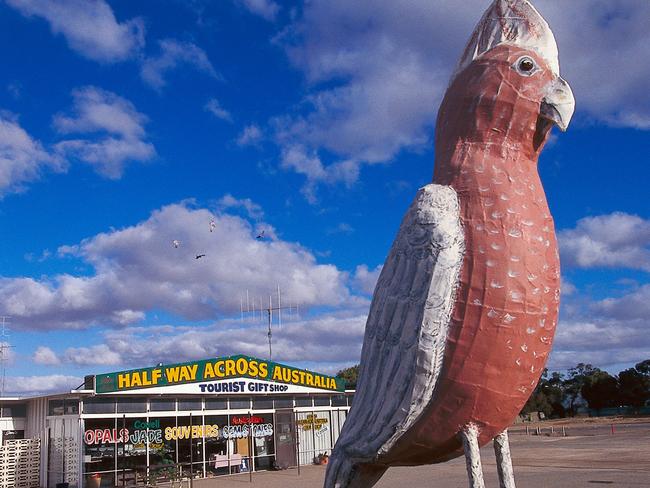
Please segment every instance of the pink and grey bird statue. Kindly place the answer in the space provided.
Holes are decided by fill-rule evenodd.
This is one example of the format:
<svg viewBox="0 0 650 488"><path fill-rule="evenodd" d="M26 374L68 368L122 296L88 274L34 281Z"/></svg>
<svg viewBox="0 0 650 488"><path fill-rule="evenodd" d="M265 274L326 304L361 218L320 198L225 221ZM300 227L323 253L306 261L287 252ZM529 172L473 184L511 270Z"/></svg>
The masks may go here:
<svg viewBox="0 0 650 488"><path fill-rule="evenodd" d="M527 0L495 0L481 18L455 70L439 110L436 127L434 182L420 189L405 216L376 285L367 322L354 403L328 464L324 488L370 488L389 467L440 463L465 454L471 488L484 487L479 447L494 439L500 485L506 488L515 488L506 430L534 390L550 352L559 311L560 269L554 226L537 169L538 158L553 125L565 130L574 111L574 99L568 84L560 77L557 46L548 24Z"/></svg>

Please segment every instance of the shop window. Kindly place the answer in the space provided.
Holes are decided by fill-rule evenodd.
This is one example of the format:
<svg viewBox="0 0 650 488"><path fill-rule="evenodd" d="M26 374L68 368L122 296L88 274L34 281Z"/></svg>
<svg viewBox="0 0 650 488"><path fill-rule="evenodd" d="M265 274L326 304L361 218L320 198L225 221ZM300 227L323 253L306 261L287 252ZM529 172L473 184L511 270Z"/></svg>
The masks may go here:
<svg viewBox="0 0 650 488"><path fill-rule="evenodd" d="M64 400L64 414L67 415L74 415L79 414L79 400L77 399L68 399Z"/></svg>
<svg viewBox="0 0 650 488"><path fill-rule="evenodd" d="M275 398L274 403L276 409L281 408L292 408L293 406L293 399L290 397L284 397L280 398Z"/></svg>
<svg viewBox="0 0 650 488"><path fill-rule="evenodd" d="M115 413L115 400L110 398L105 398L97 397L95 398L88 398L84 400L83 407L84 413L93 414L111 414Z"/></svg>
<svg viewBox="0 0 650 488"><path fill-rule="evenodd" d="M15 404L10 406L11 410L11 416L14 417L26 417L26 404Z"/></svg>
<svg viewBox="0 0 650 488"><path fill-rule="evenodd" d="M175 400L159 399L150 399L150 411L154 412L165 411L175 411L176 407Z"/></svg>
<svg viewBox="0 0 650 488"><path fill-rule="evenodd" d="M314 460L319 454L330 453L332 446L331 424L329 412L324 411L320 412L297 412L297 427L299 435L300 459L300 464L312 464Z"/></svg>
<svg viewBox="0 0 650 488"><path fill-rule="evenodd" d="M120 441L122 436L120 432L116 430L116 419L86 419L84 423L83 473L87 484L94 480L95 484L98 479L101 486L115 486L115 462L117 442ZM83 404L85 409L86 403Z"/></svg>
<svg viewBox="0 0 650 488"><path fill-rule="evenodd" d="M330 406L330 397L328 396L315 396L314 399L314 405L317 406Z"/></svg>
<svg viewBox="0 0 650 488"><path fill-rule="evenodd" d="M223 430L224 426L228 426L228 417L225 415L206 415L204 418L204 425L218 428L218 436L210 435L205 437L205 448L206 470L208 476L213 475L222 475L240 472L241 466L241 454L237 454L235 439L227 438L223 436ZM228 428L225 433L228 434ZM206 399L206 407L208 401Z"/></svg>
<svg viewBox="0 0 650 488"><path fill-rule="evenodd" d="M351 407L354 399L354 394L349 394L351 395L347 395L348 401L348 405Z"/></svg>
<svg viewBox="0 0 650 488"><path fill-rule="evenodd" d="M337 396L332 396L331 400L332 402L332 406L335 407L347 406L347 399L345 395L335 395Z"/></svg>
<svg viewBox="0 0 650 488"><path fill-rule="evenodd" d="M194 473L202 473L203 469L203 436L210 436L219 435L218 427L210 425L205 427L202 414L194 416L185 416L177 418L177 427L175 431L171 432L172 437L176 437L177 453L177 459L181 466L183 476L188 476Z"/></svg>
<svg viewBox="0 0 650 488"><path fill-rule="evenodd" d="M177 462L177 443L176 436L172 434L175 432L176 424L176 417L162 417L159 419L151 419L148 421L158 421L160 426L161 435L160 442L149 443L149 453L150 473L158 482L171 480L175 475L175 470L173 465Z"/></svg>
<svg viewBox="0 0 650 488"><path fill-rule="evenodd" d="M79 399L53 399L48 402L48 415L52 416L57 415L70 415L79 413Z"/></svg>
<svg viewBox="0 0 650 488"><path fill-rule="evenodd" d="M273 407L273 401L271 398L265 397L256 397L254 398L253 399L253 404L252 408L256 410L263 409L272 409Z"/></svg>
<svg viewBox="0 0 650 488"><path fill-rule="evenodd" d="M117 453L118 485L124 477L124 483L129 485L135 481L138 476L142 476L146 473L147 459L147 445L148 432L146 423L142 419L121 417L123 418L117 418L117 431L122 434L122 440L118 439L117 448ZM161 429L150 429L152 436L152 441L158 441L162 435ZM161 436L154 436L154 430L158 430ZM126 402L126 408L130 408ZM118 403L118 410L121 404ZM137 398L133 400L137 403Z"/></svg>
<svg viewBox="0 0 650 488"><path fill-rule="evenodd" d="M202 401L199 399L178 399L178 411L202 411Z"/></svg>
<svg viewBox="0 0 650 488"><path fill-rule="evenodd" d="M252 442L254 450L254 466L256 470L269 470L273 468L275 457L274 432L274 425L273 414L270 413L251 415L251 425L253 437Z"/></svg>
<svg viewBox="0 0 650 488"><path fill-rule="evenodd" d="M55 399L53 400L49 400L48 405L48 415L52 416L57 415L63 415L64 411L64 399ZM3 416L5 416L4 413L3 411ZM4 412L4 407L3 410Z"/></svg>
<svg viewBox="0 0 650 488"><path fill-rule="evenodd" d="M130 397L126 398L122 398L118 399L117 404L117 413L142 413L146 412L146 400L143 398L133 398Z"/></svg>
<svg viewBox="0 0 650 488"><path fill-rule="evenodd" d="M231 398L230 401L230 408L231 410L238 409L250 409L250 398L245 398L237 397L235 398Z"/></svg>
<svg viewBox="0 0 650 488"><path fill-rule="evenodd" d="M228 400L225 398L211 398L205 400L205 410L226 410L228 407Z"/></svg>
<svg viewBox="0 0 650 488"><path fill-rule="evenodd" d="M313 405L313 400L311 397L305 396L303 397L296 397L295 402L295 406L298 407L312 407Z"/></svg>

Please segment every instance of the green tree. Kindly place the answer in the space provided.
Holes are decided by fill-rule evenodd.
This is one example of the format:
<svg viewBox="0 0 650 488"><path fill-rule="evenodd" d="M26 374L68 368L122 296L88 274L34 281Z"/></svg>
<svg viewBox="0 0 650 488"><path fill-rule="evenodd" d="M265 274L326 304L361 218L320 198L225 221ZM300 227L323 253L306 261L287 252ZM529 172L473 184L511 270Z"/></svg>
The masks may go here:
<svg viewBox="0 0 650 488"><path fill-rule="evenodd" d="M620 403L629 406L640 407L644 405L646 400L650 399L650 376L646 376L635 368L630 368L618 373L619 381Z"/></svg>
<svg viewBox="0 0 650 488"><path fill-rule="evenodd" d="M563 399L562 382L562 375L556 372L552 373L549 378L549 370L545 368L538 384L521 411L522 415L534 412L542 412L548 417L565 417L565 410L562 404Z"/></svg>
<svg viewBox="0 0 650 488"><path fill-rule="evenodd" d="M585 377L581 392L582 396L587 402L590 408L597 409L616 406L620 404L620 400L618 380L607 372L594 368L593 372Z"/></svg>
<svg viewBox="0 0 650 488"><path fill-rule="evenodd" d="M589 377L597 371L601 371L597 368L594 368L591 364L579 363L576 367L569 369L567 378L563 381L562 386L566 401L568 402L568 409L571 416L576 414L580 399L582 398L582 389Z"/></svg>
<svg viewBox="0 0 650 488"><path fill-rule="evenodd" d="M337 372L337 376L343 378L346 382L346 389L356 389L356 387L359 371L359 364L351 367L341 370Z"/></svg>

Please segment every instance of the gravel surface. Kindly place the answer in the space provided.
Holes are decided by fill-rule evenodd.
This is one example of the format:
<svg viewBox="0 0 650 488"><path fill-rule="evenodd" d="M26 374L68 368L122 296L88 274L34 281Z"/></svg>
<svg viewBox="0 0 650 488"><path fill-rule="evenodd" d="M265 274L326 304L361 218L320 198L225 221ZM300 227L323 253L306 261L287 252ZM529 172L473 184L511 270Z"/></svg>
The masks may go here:
<svg viewBox="0 0 650 488"><path fill-rule="evenodd" d="M510 437L517 488L573 488L607 486L623 488L650 488L650 423L642 422L630 423L620 422L615 424L615 433L611 435L611 422L584 423L584 422L565 424L568 437L550 436L550 424L542 423L542 435L525 435L525 428L514 427ZM466 488L468 484L465 470L464 459L460 458L444 464L407 468L391 468L375 487L383 488ZM258 488L321 488L326 467L318 466L301 467L300 477L296 469L279 472L267 472L253 473L253 483L249 482L248 474L195 481L192 488L243 488L247 486ZM486 487L498 487L494 454L490 445L481 450Z"/></svg>

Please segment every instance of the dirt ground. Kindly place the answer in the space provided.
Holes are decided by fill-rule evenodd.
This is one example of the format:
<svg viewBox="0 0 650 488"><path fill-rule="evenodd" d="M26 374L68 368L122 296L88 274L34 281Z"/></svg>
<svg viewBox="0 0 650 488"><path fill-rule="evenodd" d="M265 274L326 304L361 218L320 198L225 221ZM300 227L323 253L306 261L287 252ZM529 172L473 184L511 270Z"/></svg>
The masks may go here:
<svg viewBox="0 0 650 488"><path fill-rule="evenodd" d="M543 422L529 425L529 433L535 432L539 425L541 435L526 435L525 425L514 426L510 431L511 448L517 488L573 488L607 486L622 488L650 488L650 419L615 419L609 418ZM379 488L464 488L468 486L463 457L444 464L409 468L391 468L375 487ZM253 473L252 484L248 475L241 475L194 481L193 488L243 488L247 486L258 488L322 488L325 470L322 466L301 467L300 476L296 469L279 472ZM486 487L498 487L495 459L491 446L487 446L481 450ZM565 427L566 437L561 436L561 426Z"/></svg>

